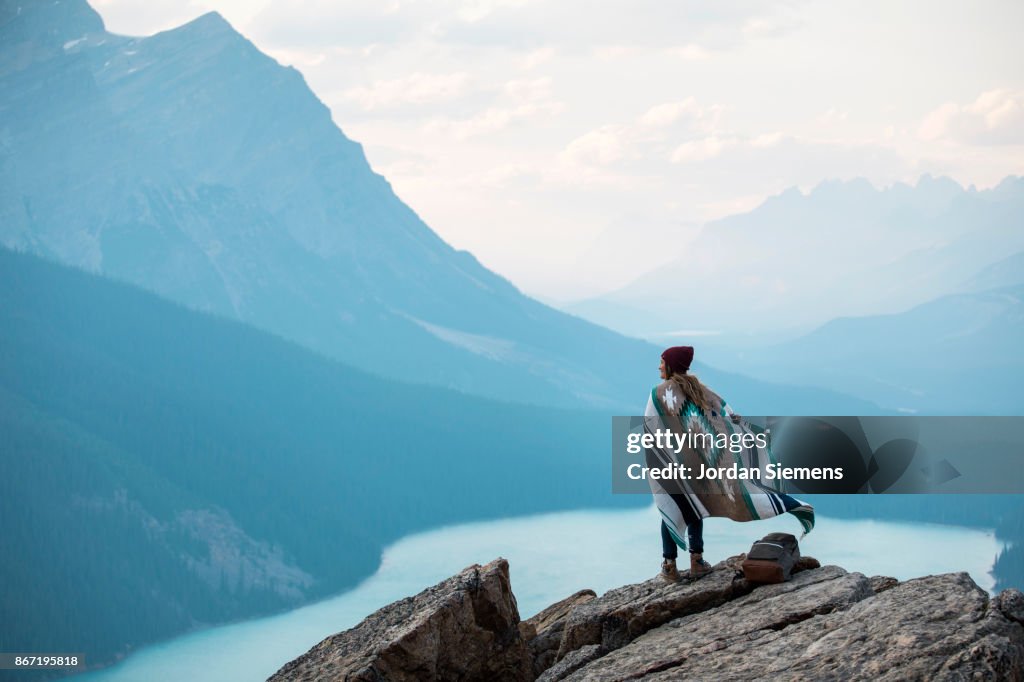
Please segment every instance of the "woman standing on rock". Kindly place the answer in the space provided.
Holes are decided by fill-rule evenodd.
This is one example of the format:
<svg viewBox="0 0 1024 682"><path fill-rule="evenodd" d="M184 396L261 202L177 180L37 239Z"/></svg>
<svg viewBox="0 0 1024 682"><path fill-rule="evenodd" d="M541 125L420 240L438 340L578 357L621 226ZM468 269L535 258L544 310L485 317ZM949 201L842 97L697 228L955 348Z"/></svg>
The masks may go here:
<svg viewBox="0 0 1024 682"><path fill-rule="evenodd" d="M645 413L644 428L647 433L668 430L676 436L677 447L656 446L646 449L647 467L653 469L676 463L694 473L729 463L745 469L762 468L774 461L768 446L719 447L705 440L686 439L693 434L713 436L712 443L726 435L730 441L747 436L749 444L755 442L753 428L741 420L724 400L689 373L695 350L690 345L667 348L661 355L660 376L664 381L652 390ZM778 493L749 480L660 480L648 477L656 504L662 517L661 530L663 557L661 576L668 581L678 581L680 576L676 563L679 548L688 548L683 536L688 537L690 558L689 576L696 579L710 572L712 567L703 558L703 518L710 516L729 518L738 522L770 518L788 512L797 517L806 533L814 527L814 512L811 506L786 494Z"/></svg>
<svg viewBox="0 0 1024 682"><path fill-rule="evenodd" d="M676 346L666 349L662 354L659 369L661 379L674 383L678 388L682 399L702 410L708 411L710 402L704 387L694 375L688 374L694 353L693 346ZM690 563L690 575L694 578L700 577L711 571L711 565L703 559L703 519L683 495L677 495L682 499L676 501L684 518L689 543ZM664 579L674 582L680 579L676 562L678 555L678 544L664 519L661 522L661 535L663 550L663 558L661 575Z"/></svg>

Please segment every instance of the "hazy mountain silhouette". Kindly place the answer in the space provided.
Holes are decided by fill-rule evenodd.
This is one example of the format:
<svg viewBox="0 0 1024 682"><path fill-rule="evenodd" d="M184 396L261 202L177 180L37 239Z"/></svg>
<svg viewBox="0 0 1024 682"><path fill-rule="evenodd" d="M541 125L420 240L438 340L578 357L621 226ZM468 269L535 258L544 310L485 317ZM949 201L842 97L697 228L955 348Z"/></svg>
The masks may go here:
<svg viewBox="0 0 1024 682"><path fill-rule="evenodd" d="M980 288L968 280L979 271L1024 248L1024 231L1019 230L1024 214L1024 178L1009 177L991 190L964 189L950 179L924 176L914 186L898 183L881 191L862 179L845 182L824 182L805 195L795 188L770 198L753 211L708 224L679 260L642 276L619 291L565 307L570 311L637 337L658 338L678 329L725 332L730 336L769 334L800 328L808 330L835 317L895 313L943 295ZM984 288L1014 283L1004 275Z"/></svg>
<svg viewBox="0 0 1024 682"><path fill-rule="evenodd" d="M981 291L1024 284L1024 250L1005 258L985 268L965 281L964 288L969 291Z"/></svg>
<svg viewBox="0 0 1024 682"><path fill-rule="evenodd" d="M1024 413L1020 387L1024 382L1024 361L1019 350L1024 334L1024 283L1011 286L942 297L901 313L836 319L795 340L738 351L723 347L709 347L704 351L710 362L723 364L772 380L827 387L877 401L885 407L929 414L967 414L1018 415ZM982 282L1006 273L1004 266L1016 255L982 278Z"/></svg>

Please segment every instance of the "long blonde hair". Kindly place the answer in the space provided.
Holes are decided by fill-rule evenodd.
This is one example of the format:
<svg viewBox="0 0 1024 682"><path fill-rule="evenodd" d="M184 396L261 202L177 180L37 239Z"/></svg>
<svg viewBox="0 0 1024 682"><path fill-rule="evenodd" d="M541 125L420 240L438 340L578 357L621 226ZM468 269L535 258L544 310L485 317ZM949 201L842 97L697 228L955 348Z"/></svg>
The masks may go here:
<svg viewBox="0 0 1024 682"><path fill-rule="evenodd" d="M713 411L710 398L706 389L696 376L691 374L685 373L673 372L669 379L677 384L683 396L703 411L709 413Z"/></svg>

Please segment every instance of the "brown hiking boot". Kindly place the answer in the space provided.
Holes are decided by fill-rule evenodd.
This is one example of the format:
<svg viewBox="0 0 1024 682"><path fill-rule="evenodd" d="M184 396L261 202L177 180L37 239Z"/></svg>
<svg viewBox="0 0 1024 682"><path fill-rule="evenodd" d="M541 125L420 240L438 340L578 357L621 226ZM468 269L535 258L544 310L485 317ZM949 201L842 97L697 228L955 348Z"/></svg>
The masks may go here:
<svg viewBox="0 0 1024 682"><path fill-rule="evenodd" d="M680 579L680 575L677 568L675 560L671 559L664 559L662 563L660 577L668 582L678 582Z"/></svg>
<svg viewBox="0 0 1024 682"><path fill-rule="evenodd" d="M695 579L712 572L712 566L702 558L702 553L690 553L690 577Z"/></svg>

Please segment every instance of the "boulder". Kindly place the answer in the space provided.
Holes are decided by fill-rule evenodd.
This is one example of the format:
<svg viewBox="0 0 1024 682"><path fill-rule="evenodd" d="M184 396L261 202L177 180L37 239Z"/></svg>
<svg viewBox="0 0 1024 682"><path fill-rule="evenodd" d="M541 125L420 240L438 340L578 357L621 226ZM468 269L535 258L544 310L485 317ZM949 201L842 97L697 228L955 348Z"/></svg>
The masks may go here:
<svg viewBox="0 0 1024 682"><path fill-rule="evenodd" d="M526 644L520 633L518 608L510 586L508 562L500 558L483 566L473 565L454 576L414 596L393 603L375 612L353 628L327 638L298 658L287 664L270 678L270 682L344 680L348 681L495 680L533 680L532 664Z"/></svg>
<svg viewBox="0 0 1024 682"><path fill-rule="evenodd" d="M555 662L564 631L565 624L571 612L577 607L594 599L597 595L593 590L585 589L547 607L531 618L522 623L521 630L526 638L533 662L533 673L539 676Z"/></svg>
<svg viewBox="0 0 1024 682"><path fill-rule="evenodd" d="M1020 624L1024 625L1024 594L1019 590L1014 588L1010 588L999 594L994 600L996 607L1009 619Z"/></svg>
<svg viewBox="0 0 1024 682"><path fill-rule="evenodd" d="M870 585L874 593L879 593L896 586L900 583L896 578L888 576L872 576L869 580Z"/></svg>

